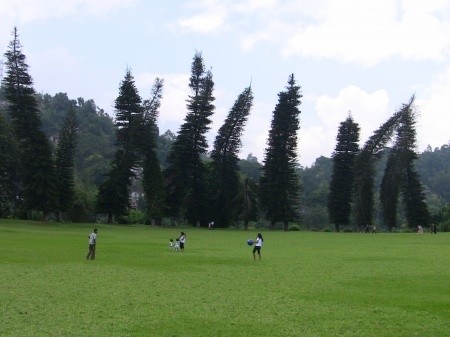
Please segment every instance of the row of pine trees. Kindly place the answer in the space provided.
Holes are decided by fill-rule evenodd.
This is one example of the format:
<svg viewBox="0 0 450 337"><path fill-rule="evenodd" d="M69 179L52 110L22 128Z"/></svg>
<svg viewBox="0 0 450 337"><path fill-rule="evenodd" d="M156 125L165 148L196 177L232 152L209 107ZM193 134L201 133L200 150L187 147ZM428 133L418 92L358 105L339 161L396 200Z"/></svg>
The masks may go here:
<svg viewBox="0 0 450 337"><path fill-rule="evenodd" d="M414 165L417 155L415 151L416 141L414 99L414 95L408 103L404 105L387 121L378 128L360 150L358 143L360 127L350 115L340 125L337 137L337 143L333 156L333 169L328 200L328 210L331 223L335 225L336 231L350 224L352 213L359 228L366 227L373 228L374 210L375 166L387 144L393 138L393 145L390 150L382 180L379 198L380 202L383 222L390 231L397 226L398 208L400 199L404 205L406 220L409 227L428 226L430 217L425 199L425 194Z"/></svg>
<svg viewBox="0 0 450 337"><path fill-rule="evenodd" d="M216 137L209 158L207 138L215 109L213 74L206 67L201 53L197 52L192 62L186 115L173 143L167 161L167 166L163 171L157 157L158 117L165 81L156 77L149 99L142 99L136 87L131 70L127 69L115 101L116 149L108 175L99 187L97 201L97 212L107 215L109 223L127 214L130 209L130 190L134 178L141 174L145 201L147 222L158 226L164 217L180 218L195 226L206 226L211 220L219 227L227 227L235 221L243 221L245 225L262 215L273 226L280 222L287 231L290 223L301 221L300 195L301 189L298 173L297 147L301 98L301 88L296 84L294 75L290 75L285 89L278 94L278 102L275 107L263 162L261 179L257 182L242 176L238 167L242 135L253 104L253 95L251 86L244 89L237 97ZM49 141L43 132L35 93L18 37L17 30L13 30L13 38L6 53L6 77L2 80L13 130L9 130L4 122L2 135L12 135L9 146L17 148L18 158L6 158L0 171L1 197L27 212L42 211L45 217L52 211L60 217L72 206L74 191L74 152L77 140L77 128L75 110L68 111L54 156ZM333 173L330 189L328 207L331 222L339 230L350 223L350 217L354 216L359 226L372 225L373 212L374 166L382 150L395 134L396 138L391 151L383 180L380 197L385 221L390 229L395 227L400 194L407 210L407 219L410 225L426 224L428 214L421 185L412 163L416 159L413 98L392 117L359 149L359 127L350 116L340 126L333 158ZM20 168L16 173L12 168L16 165Z"/></svg>

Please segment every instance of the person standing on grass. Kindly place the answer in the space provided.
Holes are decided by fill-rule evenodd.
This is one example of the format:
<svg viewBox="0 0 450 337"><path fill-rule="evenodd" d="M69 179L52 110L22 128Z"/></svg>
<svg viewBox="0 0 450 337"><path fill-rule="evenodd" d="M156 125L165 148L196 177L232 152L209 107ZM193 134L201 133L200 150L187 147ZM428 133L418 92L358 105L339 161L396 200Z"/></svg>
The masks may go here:
<svg viewBox="0 0 450 337"><path fill-rule="evenodd" d="M186 234L182 231L178 239L179 239L180 245L180 250L183 251L184 251L185 244L186 238Z"/></svg>
<svg viewBox="0 0 450 337"><path fill-rule="evenodd" d="M91 259L91 260L95 259L95 255L96 245L97 234L98 230L97 229L93 229L95 230L88 236L89 240L89 249L86 259Z"/></svg>
<svg viewBox="0 0 450 337"><path fill-rule="evenodd" d="M259 258L260 261L261 259L261 249L263 242L264 241L261 233L258 233L255 241L255 245L253 250L253 254L254 260L256 260L256 256L255 254L257 251Z"/></svg>

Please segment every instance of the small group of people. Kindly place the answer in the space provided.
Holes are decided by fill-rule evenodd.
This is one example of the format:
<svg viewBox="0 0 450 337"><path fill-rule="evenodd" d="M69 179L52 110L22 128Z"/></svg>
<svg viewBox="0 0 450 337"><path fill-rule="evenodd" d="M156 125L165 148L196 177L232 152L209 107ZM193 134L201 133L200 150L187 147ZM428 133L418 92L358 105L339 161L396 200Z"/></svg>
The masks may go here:
<svg viewBox="0 0 450 337"><path fill-rule="evenodd" d="M88 253L86 257L87 260L95 260L95 255L98 229L94 229L93 232L88 235L89 242ZM186 234L182 230L180 235L175 242L171 238L169 241L169 248L173 249L176 251L184 251L185 247L186 238ZM262 234L258 233L256 238L254 242L254 247L252 253L255 261L256 259L256 255L257 253L260 261L261 259L261 249L264 240Z"/></svg>
<svg viewBox="0 0 450 337"><path fill-rule="evenodd" d="M173 239L171 239L169 241L169 248L173 249L176 251L184 251L186 238L186 234L182 231L179 236L174 243Z"/></svg>

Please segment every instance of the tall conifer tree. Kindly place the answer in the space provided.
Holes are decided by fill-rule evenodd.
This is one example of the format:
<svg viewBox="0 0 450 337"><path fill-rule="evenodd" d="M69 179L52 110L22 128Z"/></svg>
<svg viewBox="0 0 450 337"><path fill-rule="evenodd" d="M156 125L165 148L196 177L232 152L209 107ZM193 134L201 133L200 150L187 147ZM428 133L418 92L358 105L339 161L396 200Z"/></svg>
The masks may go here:
<svg viewBox="0 0 450 337"><path fill-rule="evenodd" d="M272 225L276 222L284 222L284 230L288 230L289 221L294 221L299 219L300 187L299 178L297 172L297 133L299 129L299 119L300 111L298 107L301 102L300 86L296 85L293 73L289 78L288 85L285 90L278 94L279 99L274 111L271 126L269 133L268 146L265 153L264 164L262 170L263 174L261 179L262 199L263 204L267 212L267 217L271 221Z"/></svg>
<svg viewBox="0 0 450 337"><path fill-rule="evenodd" d="M355 160L354 200L356 221L358 228L365 226L373 226L374 200L374 191L375 165L387 143L391 140L393 134L400 124L402 116L407 112L409 108L413 103L413 98L411 101L400 109L382 125L378 128L365 144L359 153Z"/></svg>
<svg viewBox="0 0 450 337"><path fill-rule="evenodd" d="M215 181L214 200L214 213L216 216L216 225L220 227L227 227L232 219L236 219L236 212L239 193L239 177L238 173L239 169L238 164L239 161L238 154L241 147L241 136L251 108L253 100L252 90L248 86L239 96L230 111L224 123L219 130L215 140L214 147L210 157L213 159L213 176Z"/></svg>
<svg viewBox="0 0 450 337"><path fill-rule="evenodd" d="M416 146L415 115L413 104L414 97L412 97L410 104L404 104L400 121L397 131L397 138L389 157L388 162L383 179L380 200L382 207L384 219L390 229L396 225L396 213L397 209L399 192L402 193L405 206L405 213L408 224L411 228L415 228L419 225L427 225L429 221L429 214L425 200L425 195L413 162L418 158L415 149Z"/></svg>
<svg viewBox="0 0 450 337"><path fill-rule="evenodd" d="M74 161L77 137L77 124L76 120L75 109L71 108L68 112L60 133L59 140L56 151L56 164L57 186L59 202L58 204L60 212L68 212L73 203L75 182L74 171Z"/></svg>
<svg viewBox="0 0 450 337"><path fill-rule="evenodd" d="M166 210L166 198L164 180L157 154L157 143L158 129L156 123L162 95L163 83L162 79L156 78L152 90L152 95L149 100L145 100L143 104L144 108L144 118L145 136L143 140L143 185L146 204L146 211L147 221L149 221L154 225L158 225Z"/></svg>
<svg viewBox="0 0 450 337"><path fill-rule="evenodd" d="M117 217L127 214L130 208L129 192L134 174L133 170L136 166L142 147L141 145L142 141L141 137L144 133L144 110L141 104L142 100L135 85L134 79L129 69L127 69L125 77L120 86L119 91L119 95L115 102L117 134L117 150L113 161L111 170L106 180L99 189L98 201L97 205L99 211L108 214L108 222L112 222L113 214Z"/></svg>
<svg viewBox="0 0 450 337"><path fill-rule="evenodd" d="M13 122L15 132L20 148L20 170L22 194L26 210L34 210L43 211L45 220L49 211L55 210L57 202L55 172L52 156L51 144L42 130L38 106L31 76L28 73L28 67L25 56L22 52L22 47L18 38L17 29L14 27L13 38L5 54L6 58L6 75L3 80L6 100L8 101L8 110Z"/></svg>
<svg viewBox="0 0 450 337"><path fill-rule="evenodd" d="M195 225L206 224L205 201L205 166L200 156L206 154L207 146L206 133L210 128L211 121L210 117L214 113L213 96L214 83L210 71L205 71L203 60L201 53L196 53L193 60L189 87L191 91L187 101L187 113L183 123L172 146L168 159L168 167L165 173L169 196L169 204L174 216L184 216L190 223Z"/></svg>
<svg viewBox="0 0 450 337"><path fill-rule="evenodd" d="M337 137L337 144L333 156L333 167L332 178L330 184L330 190L328 198L328 209L330 221L335 225L337 231L339 232L341 226L349 225L350 221L351 207L351 202L353 189L354 171L354 162L359 150L359 125L355 122L350 114L345 121L341 123L339 129Z"/></svg>
<svg viewBox="0 0 450 337"><path fill-rule="evenodd" d="M398 152L394 147L389 153L381 184L380 193L380 202L383 220L388 229L391 230L396 227L401 181L401 173L398 158Z"/></svg>

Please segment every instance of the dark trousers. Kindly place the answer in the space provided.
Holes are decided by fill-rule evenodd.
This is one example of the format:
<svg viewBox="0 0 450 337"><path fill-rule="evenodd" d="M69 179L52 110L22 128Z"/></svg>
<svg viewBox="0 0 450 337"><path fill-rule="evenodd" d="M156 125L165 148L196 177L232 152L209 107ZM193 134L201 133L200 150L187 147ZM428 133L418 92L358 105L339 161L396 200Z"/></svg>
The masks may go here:
<svg viewBox="0 0 450 337"><path fill-rule="evenodd" d="M87 253L86 259L90 259L89 258L93 260L94 258L95 260L95 255L96 245L94 244L89 244L89 248L88 255Z"/></svg>

